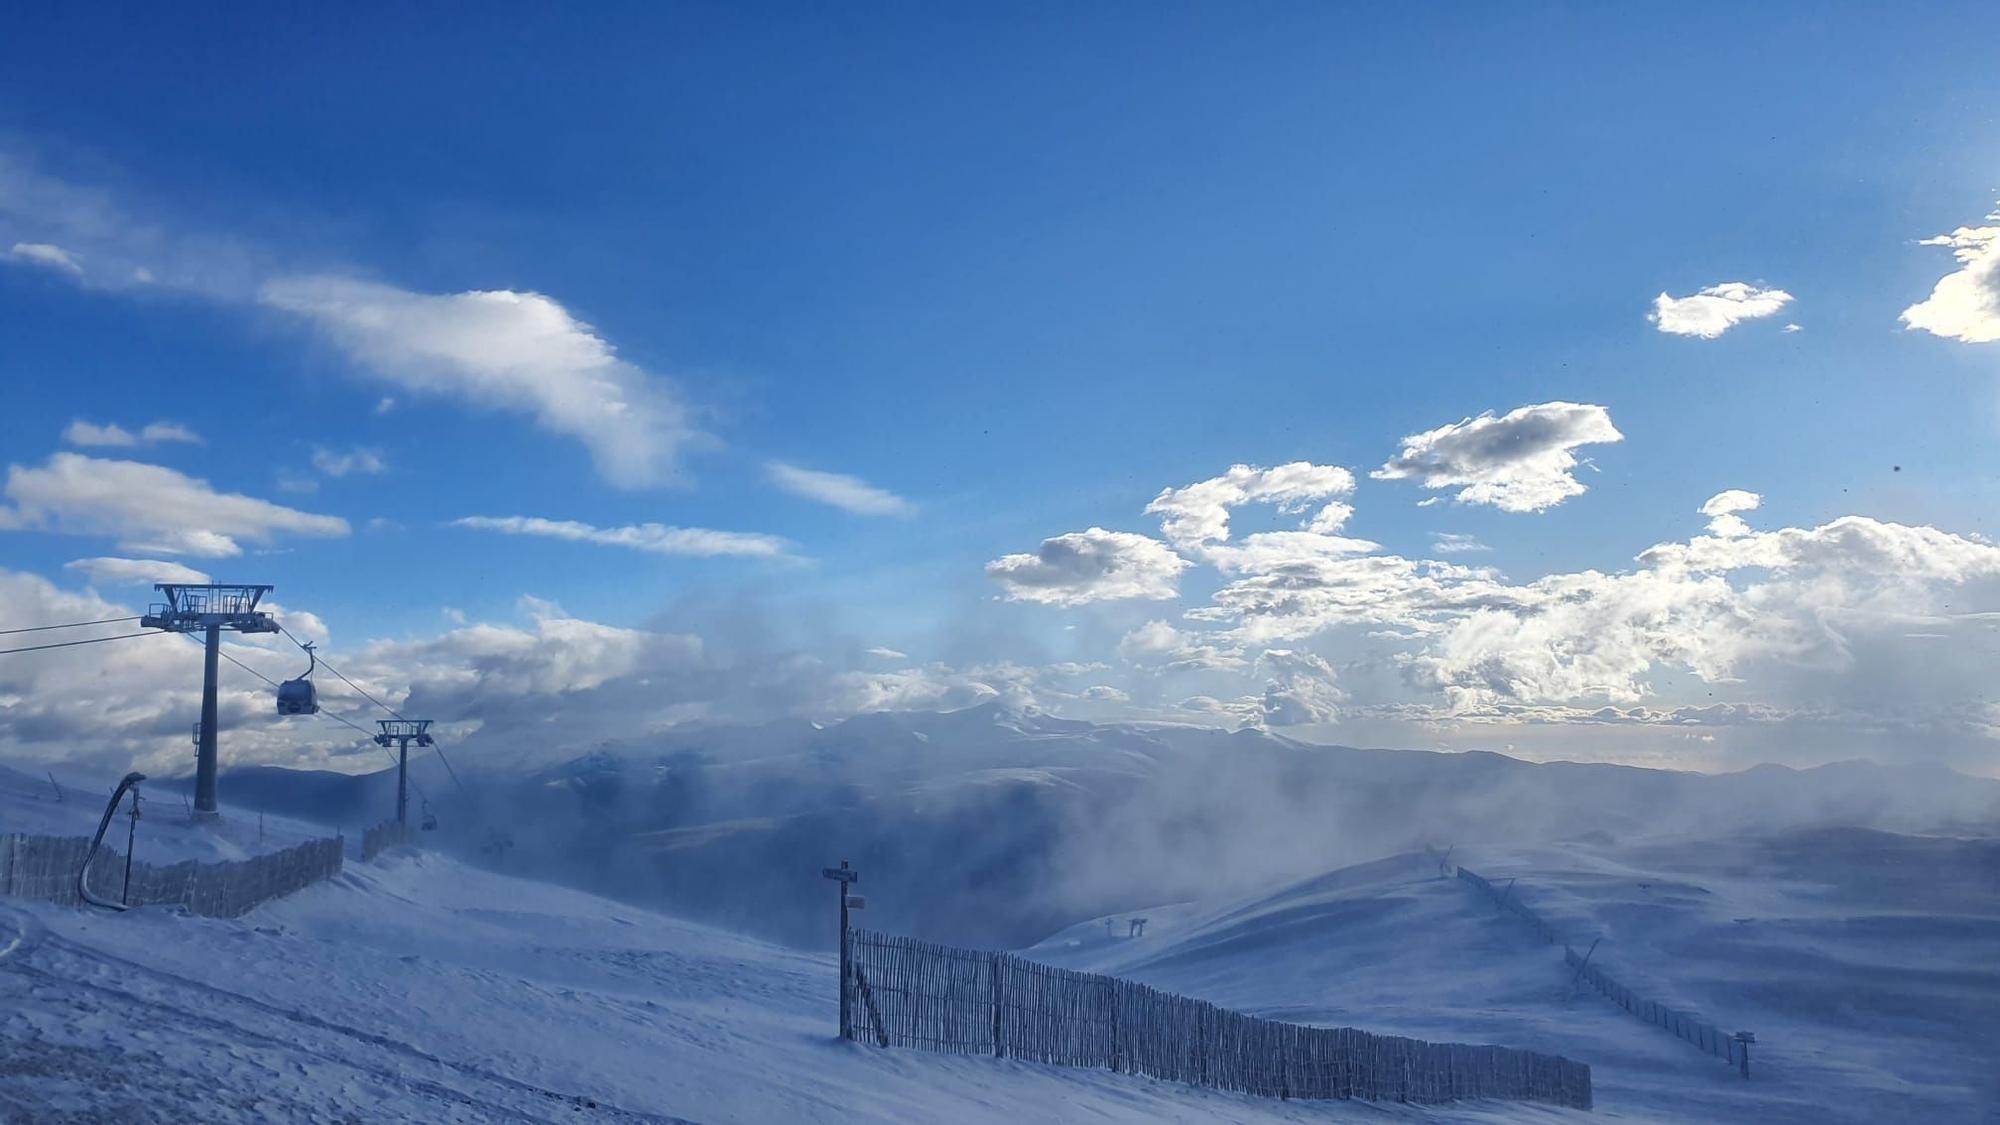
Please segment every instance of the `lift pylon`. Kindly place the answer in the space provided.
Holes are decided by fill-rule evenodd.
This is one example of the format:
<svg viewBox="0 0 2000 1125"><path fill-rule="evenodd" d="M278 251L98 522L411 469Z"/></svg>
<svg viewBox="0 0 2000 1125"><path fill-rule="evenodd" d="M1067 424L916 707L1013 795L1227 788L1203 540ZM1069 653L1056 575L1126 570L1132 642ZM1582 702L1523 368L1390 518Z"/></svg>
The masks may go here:
<svg viewBox="0 0 2000 1125"><path fill-rule="evenodd" d="M153 604L141 620L143 627L183 633L205 633L205 658L201 721L198 729L196 783L193 810L197 820L219 816L216 790L217 760L217 673L220 632L225 629L245 633L276 633L280 628L271 615L258 609L261 599L273 589L272 585L156 583L165 601Z"/></svg>
<svg viewBox="0 0 2000 1125"><path fill-rule="evenodd" d="M386 748L393 742L399 745L397 807L396 820L403 835L407 837L407 750L412 742L421 747L434 745L434 740L428 733L430 719L414 720L397 718L389 720L377 720L381 731L373 738L377 744Z"/></svg>

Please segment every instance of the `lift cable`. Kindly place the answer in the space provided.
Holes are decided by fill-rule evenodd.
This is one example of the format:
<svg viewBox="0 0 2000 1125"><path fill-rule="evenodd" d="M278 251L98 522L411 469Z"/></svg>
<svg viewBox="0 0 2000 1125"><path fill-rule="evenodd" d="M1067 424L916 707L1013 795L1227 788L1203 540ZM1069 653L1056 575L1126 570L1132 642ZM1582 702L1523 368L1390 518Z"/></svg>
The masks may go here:
<svg viewBox="0 0 2000 1125"><path fill-rule="evenodd" d="M143 630L138 632L64 642L58 642L0 650L0 655L28 652L69 647L131 638L156 634L155 630Z"/></svg>
<svg viewBox="0 0 2000 1125"><path fill-rule="evenodd" d="M399 713L356 684L328 662L323 656L318 656L318 663L344 682L351 688L398 720L404 719ZM307 646L280 623L279 628L284 635L303 650Z"/></svg>
<svg viewBox="0 0 2000 1125"><path fill-rule="evenodd" d="M138 615L126 617L60 624L0 629L0 635L4 635L80 627L93 625L128 622L142 619Z"/></svg>
<svg viewBox="0 0 2000 1125"><path fill-rule="evenodd" d="M354 690L398 720L405 720L401 714L369 693L342 673L322 656L318 656L317 662ZM431 748L436 753L451 779L461 794L468 796L465 787L439 745L433 741ZM280 623L279 627L285 636L302 649L306 646Z"/></svg>
<svg viewBox="0 0 2000 1125"><path fill-rule="evenodd" d="M314 713L351 728L373 743L375 737L375 733L336 713L322 709ZM218 648L218 655L274 687L278 683L260 671L238 659L226 651ZM412 777L411 782L421 799L426 797L422 788ZM385 747L380 747L393 763L397 761L396 755L392 753ZM192 637L188 637L190 642L199 645Z"/></svg>

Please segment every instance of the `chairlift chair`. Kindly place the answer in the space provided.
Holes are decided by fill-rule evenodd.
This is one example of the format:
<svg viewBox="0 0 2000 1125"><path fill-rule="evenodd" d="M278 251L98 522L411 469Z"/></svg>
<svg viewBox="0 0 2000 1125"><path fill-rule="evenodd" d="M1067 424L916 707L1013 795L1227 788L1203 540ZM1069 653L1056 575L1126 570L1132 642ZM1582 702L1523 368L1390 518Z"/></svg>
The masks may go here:
<svg viewBox="0 0 2000 1125"><path fill-rule="evenodd" d="M279 715L315 714L319 711L314 684L310 678L316 667L316 657L313 643L307 643L302 646L309 656L309 667L300 677L286 681L278 686L276 700Z"/></svg>
<svg viewBox="0 0 2000 1125"><path fill-rule="evenodd" d="M422 804L423 809L421 823L421 830L426 831L434 831L437 827L437 819L430 809L426 798Z"/></svg>

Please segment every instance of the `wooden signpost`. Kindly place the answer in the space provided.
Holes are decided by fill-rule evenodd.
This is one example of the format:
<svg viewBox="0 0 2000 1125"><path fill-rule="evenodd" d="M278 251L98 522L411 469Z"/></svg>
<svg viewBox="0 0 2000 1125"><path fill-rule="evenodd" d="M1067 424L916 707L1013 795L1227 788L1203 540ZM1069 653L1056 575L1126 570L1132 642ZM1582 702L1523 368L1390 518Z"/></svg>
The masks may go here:
<svg viewBox="0 0 2000 1125"><path fill-rule="evenodd" d="M852 1027L848 984L851 974L849 930L849 912L852 906L864 905L866 901L848 895L848 887L859 881L859 872L852 869L844 858L838 868L829 867L821 869L823 877L836 882L840 898L839 928L840 976L839 1020L840 1036L844 1039L851 1038Z"/></svg>

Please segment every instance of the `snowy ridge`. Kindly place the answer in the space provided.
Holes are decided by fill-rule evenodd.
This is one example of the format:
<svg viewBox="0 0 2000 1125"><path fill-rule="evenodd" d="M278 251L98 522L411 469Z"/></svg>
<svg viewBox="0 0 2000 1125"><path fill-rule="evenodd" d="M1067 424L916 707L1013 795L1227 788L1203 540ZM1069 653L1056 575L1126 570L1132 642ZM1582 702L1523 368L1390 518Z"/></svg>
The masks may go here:
<svg viewBox="0 0 2000 1125"><path fill-rule="evenodd" d="M2000 841L1820 829L1768 838L1617 845L1601 841L1531 848L1461 847L1457 854L1500 880L1519 875L1515 893L1567 933L1602 934L1599 953L1630 986L1673 1008L1714 1012L1760 1033L1749 1081L1584 987L1543 940L1462 881L1439 876L1435 862L1419 853L1348 867L1237 899L1157 907L1118 916L1114 939L1098 918L1069 927L1026 951L1038 960L1124 976L1256 1014L1436 1039L1498 1042L1590 1063L1599 1113L1648 1120L1756 1122L1984 1121L2000 1100L1989 1044L2000 1040L2000 974L1993 969L1993 934L2000 931ZM1148 917L1144 938L1126 939L1126 918Z"/></svg>

